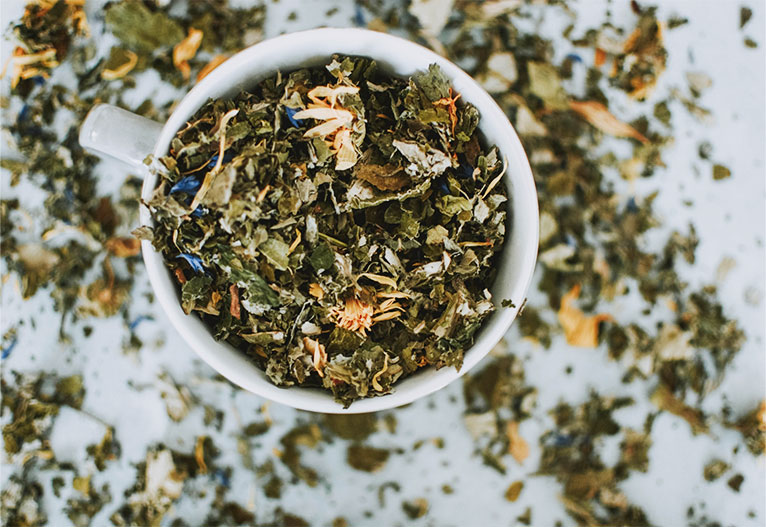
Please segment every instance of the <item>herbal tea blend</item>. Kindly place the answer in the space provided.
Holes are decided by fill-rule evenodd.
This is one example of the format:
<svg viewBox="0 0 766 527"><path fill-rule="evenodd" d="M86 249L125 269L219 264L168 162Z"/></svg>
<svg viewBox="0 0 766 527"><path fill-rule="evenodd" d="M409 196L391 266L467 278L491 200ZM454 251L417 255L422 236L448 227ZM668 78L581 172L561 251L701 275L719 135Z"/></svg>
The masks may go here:
<svg viewBox="0 0 766 527"><path fill-rule="evenodd" d="M761 4L712 2L703 13L680 2L579 3L451 0L404 0L313 3L309 14L301 2L110 0L31 0L14 23L13 0L7 0L9 64L3 79L0 220L3 312L0 346L1 417L7 468L0 479L0 524L15 525L332 525L403 524L420 517L425 524L494 525L501 516L521 525L762 525L766 415L762 375L764 280L756 264L762 260L764 231L753 205L761 190L750 172L764 165L757 146L764 129L743 90L763 89L757 76L732 84L729 67L758 71L763 61ZM166 325L140 260L140 244L129 234L137 225L141 179L117 164L100 162L77 144L78 129L90 107L106 101L163 123L183 93L233 53L263 38L295 27L299 25L358 25L407 36L455 62L492 94L520 136L533 170L540 203L540 257L526 307L509 334L480 366L433 397L393 411L344 415L306 413L250 396L198 361L177 359L178 334ZM321 121L301 118L299 130L282 113L279 133L292 130L295 143ZM185 278L218 276L210 264L198 276L179 259ZM355 168L335 173L333 156L323 170L349 182ZM173 198L188 210L197 192L175 193ZM457 508L451 504L479 489L484 497ZM711 15L718 21L715 43L705 37ZM221 314L231 310L228 296L216 305ZM727 61L712 60L717 49L727 49ZM367 132L375 124L366 109ZM366 331L372 336L386 320Z"/></svg>
<svg viewBox="0 0 766 527"><path fill-rule="evenodd" d="M242 350L263 369L275 384L324 387L342 403L391 392L392 384L426 366L459 368L482 322L494 309L490 288L497 254L504 242L507 202L502 155L494 148L485 148L480 138L478 110L461 99L437 64L406 79L390 77L368 58L335 57L326 65L276 75L231 100L212 100L202 107L172 139L169 155L162 158L161 182L148 205L156 222L151 239L179 281L184 312L201 316L216 336Z"/></svg>

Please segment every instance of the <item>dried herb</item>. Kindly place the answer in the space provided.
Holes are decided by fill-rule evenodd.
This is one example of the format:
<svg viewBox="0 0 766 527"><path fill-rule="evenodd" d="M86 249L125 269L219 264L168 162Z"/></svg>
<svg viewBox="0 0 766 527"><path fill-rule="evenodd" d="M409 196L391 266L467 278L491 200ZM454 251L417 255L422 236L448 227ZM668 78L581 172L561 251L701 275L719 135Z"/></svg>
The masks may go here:
<svg viewBox="0 0 766 527"><path fill-rule="evenodd" d="M386 450L363 445L350 445L347 451L347 460L349 465L354 469L369 472L374 472L382 469L388 459L390 452Z"/></svg>
<svg viewBox="0 0 766 527"><path fill-rule="evenodd" d="M261 39L267 5L232 8L224 0L111 1L102 12L105 33L115 37L113 49L97 49L89 38L82 3L74 0L30 1L21 20L12 24L18 43L8 64L10 96L0 98L7 140L1 162L13 194L0 201L0 249L8 274L3 276L3 294L51 301L59 321L45 311L14 321L2 336L4 439L12 473L2 488L0 520L5 525L47 525L48 517L67 515L73 525L90 525L107 516L113 525L306 525L331 520L285 511L277 500L290 499L295 483L305 487L307 503L335 484L336 473L312 468L305 448L345 456L350 463L369 470L390 462L398 439L395 413L380 416L328 416L294 423L284 414L273 424L265 408L255 417L243 414L240 434L234 434L242 467L218 466L212 437L237 413L200 399L185 386L188 379L162 376L152 383L161 412L190 432L186 453L151 446L137 469L135 485L124 493L101 484L124 463L117 462L126 430L103 423L103 436L87 448L87 466L57 461L50 438L66 413L99 420L88 414L87 376L15 375L16 359L30 353L23 325L60 324L63 352L70 353L66 340L81 330L87 340L99 325L88 321L89 316L122 316L123 347L143 355L151 345L135 329L148 315L135 313L132 301L146 290L132 287L133 276L140 277L138 241L131 237L141 180L128 176L118 193L104 193L102 183L125 177L111 170L107 173L77 145L77 126L95 101L117 104L163 122L174 102L136 101L132 93L142 71L157 72L163 89L198 81L240 49ZM553 409L555 424L543 436L539 473L558 479L564 506L578 524L662 523L649 507L645 514L632 504L625 480L634 471L649 471L652 420L660 410L716 443L721 424L740 433L735 455L744 445L754 457L766 452L766 404L758 393L749 406L716 414L713 398L746 336L719 303L713 287L689 288L686 267L694 263L698 238L693 226L670 234L658 252L646 239L656 240L662 222L651 208L655 195L643 195L637 180L654 177L666 200L668 147L685 110L699 123L710 123L714 110L700 106L713 81L703 71L675 72L687 82L648 103L666 64L665 35L689 21L682 14L659 20L659 11L632 1L633 23L624 26L616 11L594 28L581 23L576 10L560 4L541 7L500 0L357 1L354 24L410 35L463 67L492 94L519 132L536 178L541 205L539 278L517 325L523 337L559 352L568 338L588 345L564 352L616 360L603 374L617 373L635 397L657 405L637 405L631 411L649 410L643 430L622 427L617 407L627 401L595 395L583 404L570 401ZM253 220L265 224L247 237L259 264L241 278L253 282L252 293L263 302L284 302L284 274L295 268L299 254L304 265L300 272L326 278L338 276L336 254L357 258L364 252L337 231L377 222L390 231L373 257L374 268L358 270L357 286L389 291L379 276L400 279L383 248L410 251L414 240L434 263L451 239L451 227L429 223L430 215L396 200L337 214L353 181L372 189L373 195L402 194L418 183L401 168L405 159L426 172L451 164L424 192L433 198L434 215L467 215L465 204L453 199L477 165L473 138L457 149L457 166L437 154L460 144L464 106L432 73L419 78L417 97L400 97L399 87L409 83L357 67L344 77L367 95L357 108L346 100L354 94L338 94L338 107L355 111L365 108L364 146L372 143L385 155L370 160L356 142L363 130L342 134L330 144L301 134L328 121L298 114L314 102L306 94L317 85L338 84L324 69L299 79L289 75L238 101L239 113L226 124L227 152L254 138L266 140L261 149L272 155L270 165L242 165L260 194L263 173L283 168L279 181L296 184L269 187L258 210L276 210L276 218L298 217L297 200L325 205L316 215L346 216L346 224L317 222L317 240L310 241L303 223L278 225L275 218ZM500 346L489 362L466 378L464 424L474 439L475 460L509 473L494 500L518 498L525 481L516 472L536 468L534 423L549 408L539 407L519 349L511 356ZM184 300L189 310L218 310L230 339L250 317L244 288L218 286L211 266L191 250L172 261L187 284ZM301 354L286 359L318 382L314 367L359 345L359 334L336 331L332 349L303 320L292 333L283 330ZM180 221L208 227L216 205L190 210L195 188L215 165L164 183L188 218ZM371 354L369 385L388 362L417 369L450 350L407 349L397 364L388 350ZM573 24L562 35L575 47L560 54L562 39L550 40L546 24L529 31L529 20L547 20L549 12L567 13ZM244 469L268 500L251 504L233 502L227 491ZM698 147L703 172L731 186L730 171L707 140ZM741 491L745 477L716 458L697 471L706 479L724 478L733 493ZM208 155L187 170L210 163L221 135L216 122L202 123L191 134ZM300 285L299 294L328 308L338 291L328 289L321 279ZM687 524L710 527L728 520L695 504L688 509ZM424 517L431 494L401 496L404 515ZM206 193L211 202L227 196L225 168L234 161L230 153ZM404 299L394 299L406 312L367 331L369 338L389 325L423 316ZM417 137L384 138L396 122L404 131L425 134L432 149L415 152ZM272 349L273 335L245 331L250 340L239 344L257 352ZM372 510L349 510L331 524L339 526L374 520ZM289 149L266 150L267 144L302 144L297 167L283 157ZM452 252L448 268L485 260L490 250L470 247L473 256L464 262ZM199 517L184 511L204 487L209 503ZM383 499L406 488L394 481L369 486ZM623 299L640 296L644 313L628 315L620 309ZM385 450L366 446L366 439L374 433L393 435ZM742 28L752 19L753 9L733 5ZM446 444L438 438L416 440L410 451ZM251 102L270 99L272 107L252 116ZM428 298L435 305L453 290L436 287ZM517 524L532 524L532 508L516 517ZM749 287L745 301L757 305L757 287ZM639 101L624 107L616 89ZM235 108L217 103L215 118ZM386 371L377 380L383 388L390 388ZM185 244L203 232L189 232L180 240ZM379 108L391 121L374 121ZM204 142L195 135L199 131L213 132ZM707 487L730 492L720 481ZM758 43L747 35L741 37L753 49Z"/></svg>
<svg viewBox="0 0 766 527"><path fill-rule="evenodd" d="M629 465L624 460L632 457L627 447L628 438L623 445L623 459L613 466L606 465L600 458L598 447L602 436L613 436L620 433L620 427L612 416L613 412L634 402L630 399L601 397L594 392L588 401L576 408L562 402L551 413L557 427L543 434L539 440L543 450L540 463L539 473L555 476L564 486L564 493L561 499L568 513L581 525L619 525L646 526L650 524L645 514L639 507L630 504L626 496L619 488L618 483L628 476Z"/></svg>
<svg viewBox="0 0 766 527"><path fill-rule="evenodd" d="M727 485L735 492L739 492L741 484L744 482L744 476L741 474L736 474L727 481Z"/></svg>
<svg viewBox="0 0 766 527"><path fill-rule="evenodd" d="M22 19L13 29L20 45L15 48L10 60L11 74L11 87L24 97L32 91L37 79L41 80L49 77L49 70L55 68L66 58L74 36L88 34L88 26L83 4L74 0L43 0L27 4Z"/></svg>
<svg viewBox="0 0 766 527"><path fill-rule="evenodd" d="M515 481L509 486L505 494L506 499L511 502L515 502L518 498L522 490L524 485L523 481Z"/></svg>
<svg viewBox="0 0 766 527"><path fill-rule="evenodd" d="M509 453L520 465L528 455L527 441L519 434L519 423L530 417L536 402L536 389L525 384L523 363L516 356L510 355L495 360L479 371L468 376L464 384L464 392L467 410L464 419L465 424L474 439L484 462L504 474L507 468L503 458Z"/></svg>
<svg viewBox="0 0 766 527"><path fill-rule="evenodd" d="M489 291L496 254L503 245L507 200L501 180L505 165L496 148L481 149L476 108L461 103L441 70L435 65L407 80L386 76L371 59L336 57L324 68L305 69L268 79L232 100L212 101L202 107L172 141L170 155L162 159L161 183L148 204L156 221L151 239L180 281L183 310L201 315L216 336L240 348L279 386L320 386L346 405L356 399L389 393L394 383L426 366L458 368L481 323L494 309Z"/></svg>
<svg viewBox="0 0 766 527"><path fill-rule="evenodd" d="M707 464L704 468L704 479L710 482L714 481L730 468L730 465L722 460L716 459Z"/></svg>

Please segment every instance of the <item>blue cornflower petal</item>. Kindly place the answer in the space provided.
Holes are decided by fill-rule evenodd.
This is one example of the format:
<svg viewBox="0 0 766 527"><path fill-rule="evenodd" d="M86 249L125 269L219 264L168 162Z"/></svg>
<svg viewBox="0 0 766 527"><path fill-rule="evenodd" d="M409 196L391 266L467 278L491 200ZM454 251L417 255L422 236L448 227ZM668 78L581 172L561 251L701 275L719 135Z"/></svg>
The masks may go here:
<svg viewBox="0 0 766 527"><path fill-rule="evenodd" d="M443 195L449 195L450 191L448 186L444 180L442 179L443 180L438 180L436 186L437 190Z"/></svg>
<svg viewBox="0 0 766 527"><path fill-rule="evenodd" d="M462 161L459 167L458 171L458 175L463 178L469 178L472 176L474 169L467 161Z"/></svg>
<svg viewBox="0 0 766 527"><path fill-rule="evenodd" d="M15 336L10 343L6 346L2 348L2 351L0 355L0 358L5 359L9 356L17 344L17 339Z"/></svg>
<svg viewBox="0 0 766 527"><path fill-rule="evenodd" d="M45 79L43 76L39 75L34 77L33 78L34 83L38 86L40 86L44 85L46 80Z"/></svg>
<svg viewBox="0 0 766 527"><path fill-rule="evenodd" d="M185 260L196 273L204 273L204 269L202 261L199 257L194 255L185 253L180 253L177 257Z"/></svg>
<svg viewBox="0 0 766 527"><path fill-rule="evenodd" d="M198 218L202 217L206 210L199 206L194 210L190 214L191 217Z"/></svg>
<svg viewBox="0 0 766 527"><path fill-rule="evenodd" d="M230 488L230 480L226 474L222 469L217 469L215 473L214 474L214 478L219 481L219 483L223 486L227 488Z"/></svg>
<svg viewBox="0 0 766 527"><path fill-rule="evenodd" d="M28 104L24 104L22 108L19 112L17 118L17 123L21 123L26 119L29 112L29 106Z"/></svg>
<svg viewBox="0 0 766 527"><path fill-rule="evenodd" d="M206 166L206 168L213 168L216 164L218 160L218 154L214 154L210 161ZM227 163L233 159L234 155L231 151L226 151L224 154L224 158L223 163Z"/></svg>
<svg viewBox="0 0 766 527"><path fill-rule="evenodd" d="M199 189L202 183L200 179L195 176L186 176L173 185L170 190L170 194L178 192L183 192L188 194L192 194L196 193Z"/></svg>
<svg viewBox="0 0 766 527"><path fill-rule="evenodd" d="M362 7L358 4L356 4L355 8L354 21L355 25L361 27L365 27L366 25L364 14Z"/></svg>
<svg viewBox="0 0 766 527"><path fill-rule="evenodd" d="M149 320L154 320L153 317L145 315L140 315L133 321L129 324L129 329L132 331L136 330L135 329L141 322Z"/></svg>
<svg viewBox="0 0 766 527"><path fill-rule="evenodd" d="M628 201L626 207L627 211L633 213L635 213L639 211L639 209L636 203L635 198L631 197Z"/></svg>
<svg viewBox="0 0 766 527"><path fill-rule="evenodd" d="M289 120L294 127L299 127L303 124L303 120L294 118L294 115L302 110L295 108L285 107L286 113Z"/></svg>
<svg viewBox="0 0 766 527"><path fill-rule="evenodd" d="M575 62L582 63L583 63L583 59L578 55L573 53L569 53L571 54L567 54L565 58L569 59Z"/></svg>

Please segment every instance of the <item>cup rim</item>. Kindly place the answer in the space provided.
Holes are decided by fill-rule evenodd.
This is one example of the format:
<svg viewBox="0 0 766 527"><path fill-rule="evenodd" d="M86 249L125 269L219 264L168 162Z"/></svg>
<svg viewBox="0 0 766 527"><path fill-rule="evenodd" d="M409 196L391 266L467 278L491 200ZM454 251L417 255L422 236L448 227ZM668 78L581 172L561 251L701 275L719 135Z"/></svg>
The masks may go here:
<svg viewBox="0 0 766 527"><path fill-rule="evenodd" d="M164 124L153 153L155 159L166 155L171 139L186 120L205 103L216 85L242 68L250 68L256 76L259 56L266 56L295 41L328 41L342 43L377 40L394 48L404 48L439 65L454 84L471 86L470 102L477 106L484 120L489 112L499 117L497 124L508 138L507 145L499 150L508 159L514 160L515 170L506 174L504 184L513 184L513 202L520 194L526 207L523 256L518 273L520 278L514 286L514 298L519 305L508 308L499 307L482 325L479 338L465 351L463 365L459 371L452 367L423 371L396 384L392 392L384 395L356 400L347 408L335 401L331 393L321 389L296 386L284 388L274 385L257 366L248 360L242 352L225 342L216 341L201 318L184 314L177 296L177 289L164 262L163 256L147 241L142 241L142 254L152 288L163 310L189 347L216 371L241 388L273 401L303 410L327 413L363 413L384 410L404 405L437 391L459 378L484 358L506 333L522 306L535 268L539 237L538 202L533 175L525 152L519 138L504 112L480 84L451 61L412 41L384 33L358 28L321 28L285 34L259 42L233 55L194 86L181 100ZM142 188L142 199L147 202L156 185L157 177L147 169ZM153 222L149 208L142 204L139 213L141 225L152 226ZM508 214L513 221L518 221L515 206ZM340 49L336 53L364 55ZM268 76L277 70L269 69L265 71ZM510 244L508 231L505 244Z"/></svg>

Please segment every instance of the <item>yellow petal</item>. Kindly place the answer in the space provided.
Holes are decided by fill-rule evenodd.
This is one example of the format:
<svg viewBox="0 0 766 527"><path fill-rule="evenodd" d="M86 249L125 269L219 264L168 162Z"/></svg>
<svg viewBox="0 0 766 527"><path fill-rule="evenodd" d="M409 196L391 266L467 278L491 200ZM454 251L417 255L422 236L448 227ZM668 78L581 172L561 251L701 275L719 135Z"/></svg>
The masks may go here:
<svg viewBox="0 0 766 527"><path fill-rule="evenodd" d="M313 137L324 137L333 133L347 124L345 120L337 119L331 119L306 131L304 137L310 138Z"/></svg>
<svg viewBox="0 0 766 527"><path fill-rule="evenodd" d="M338 96L344 94L351 94L358 93L359 88L355 86L339 86L335 87L325 86L317 86L308 92L308 97L314 102L320 104L320 98L329 99L331 107L335 105Z"/></svg>
<svg viewBox="0 0 766 527"><path fill-rule="evenodd" d="M354 166L357 161L358 156L350 135L350 130L344 130L340 138L340 147L336 155L336 163L335 170L346 170Z"/></svg>
<svg viewBox="0 0 766 527"><path fill-rule="evenodd" d="M631 126L619 120L601 103L594 101L580 102L582 101L570 101L569 105L571 109L579 114L593 126L603 132L617 137L632 138L647 144L649 140Z"/></svg>
<svg viewBox="0 0 766 527"><path fill-rule="evenodd" d="M322 108L309 108L298 112L293 115L293 119L308 119L306 118L322 120L338 119L347 122L351 122L353 119L353 114L349 111L344 109Z"/></svg>
<svg viewBox="0 0 766 527"><path fill-rule="evenodd" d="M305 349L312 354L313 365L320 377L324 376L323 370L327 362L327 354L325 350L325 346L320 343L319 342L308 337L304 337L303 342Z"/></svg>
<svg viewBox="0 0 766 527"><path fill-rule="evenodd" d="M598 344L598 326L600 322L613 319L609 314L600 314L593 316L587 316L578 308L574 305L574 301L578 298L580 291L580 285L575 285L570 292L565 295L561 300L561 305L558 314L559 322L563 328L567 343L573 346L580 347L595 348Z"/></svg>
<svg viewBox="0 0 766 527"><path fill-rule="evenodd" d="M206 437L204 436L198 436L196 442L194 452L195 459L198 465L199 473L204 474L207 472L207 467L204 458L204 444Z"/></svg>
<svg viewBox="0 0 766 527"><path fill-rule="evenodd" d="M125 54L128 60L115 69L104 69L101 74L101 77L105 80L109 81L122 78L135 68L138 58L137 54L129 50L125 50Z"/></svg>
<svg viewBox="0 0 766 527"><path fill-rule="evenodd" d="M379 322L394 319L399 317L403 314L401 311L391 311L382 313L372 318L372 321L376 323Z"/></svg>
<svg viewBox="0 0 766 527"><path fill-rule="evenodd" d="M309 294L310 294L319 300L321 300L324 296L324 291L321 286L317 283L311 283L309 286Z"/></svg>
<svg viewBox="0 0 766 527"><path fill-rule="evenodd" d="M518 430L519 424L515 421L511 421L507 423L506 434L509 441L508 451L517 462L521 464L529 455L529 445L519 434Z"/></svg>
<svg viewBox="0 0 766 527"><path fill-rule="evenodd" d="M362 273L358 276L367 278L383 285L387 285L395 289L397 285L396 281L392 278L387 276L370 273Z"/></svg>
<svg viewBox="0 0 766 527"><path fill-rule="evenodd" d="M374 375L372 379L371 384L375 390L380 392L384 391L383 387L379 383L378 379L382 376L382 374L386 372L388 368L388 361L389 363L388 355L384 353L384 365L382 369Z"/></svg>
<svg viewBox="0 0 766 527"><path fill-rule="evenodd" d="M394 291L392 292L383 292L377 293L377 297L381 298L398 299L406 299L411 297L406 293L398 291Z"/></svg>
<svg viewBox="0 0 766 527"><path fill-rule="evenodd" d="M203 32L194 28L190 28L186 38L174 46L173 51L173 63L175 67L181 71L185 79L189 80L190 74L190 69L188 61L196 55L202 41L203 36Z"/></svg>
<svg viewBox="0 0 766 527"><path fill-rule="evenodd" d="M226 61L228 57L225 55L217 55L207 63L200 71L197 76L196 81L198 82L200 81L216 68Z"/></svg>

